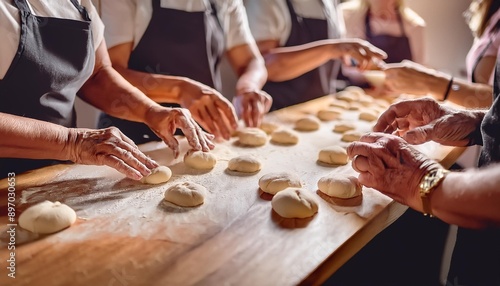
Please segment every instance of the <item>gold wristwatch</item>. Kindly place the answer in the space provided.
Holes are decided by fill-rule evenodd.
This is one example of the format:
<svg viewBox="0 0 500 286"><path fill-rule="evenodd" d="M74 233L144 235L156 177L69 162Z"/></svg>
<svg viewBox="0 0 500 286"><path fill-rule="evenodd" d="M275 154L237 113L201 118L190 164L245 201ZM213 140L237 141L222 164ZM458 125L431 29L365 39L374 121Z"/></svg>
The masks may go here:
<svg viewBox="0 0 500 286"><path fill-rule="evenodd" d="M442 181L450 171L442 168L438 168L430 171L423 177L419 185L419 191L422 202L423 210L424 215L428 215L431 217L433 216L432 211L430 204L430 197L432 192Z"/></svg>

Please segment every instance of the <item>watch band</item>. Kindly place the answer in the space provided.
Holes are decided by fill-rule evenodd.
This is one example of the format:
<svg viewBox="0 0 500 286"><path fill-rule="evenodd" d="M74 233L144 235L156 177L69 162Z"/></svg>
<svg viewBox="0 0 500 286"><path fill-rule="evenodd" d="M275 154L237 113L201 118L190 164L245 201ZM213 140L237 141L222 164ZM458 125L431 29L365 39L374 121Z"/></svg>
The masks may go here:
<svg viewBox="0 0 500 286"><path fill-rule="evenodd" d="M423 212L425 216L430 215L428 216L433 217L432 211L430 203L430 197L433 191L442 181L450 171L442 168L438 168L430 171L423 177L419 185L419 191L422 202Z"/></svg>

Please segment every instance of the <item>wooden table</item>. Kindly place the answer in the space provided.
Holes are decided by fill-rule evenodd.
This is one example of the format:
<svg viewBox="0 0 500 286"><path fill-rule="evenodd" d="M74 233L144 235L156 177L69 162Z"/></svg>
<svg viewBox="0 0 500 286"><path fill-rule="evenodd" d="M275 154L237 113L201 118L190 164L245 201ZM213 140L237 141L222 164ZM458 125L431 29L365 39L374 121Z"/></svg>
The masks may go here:
<svg viewBox="0 0 500 286"><path fill-rule="evenodd" d="M275 171L291 171L300 175L306 188L315 194L319 178L331 172L355 176L350 164L334 168L318 165L316 160L319 149L333 144L348 145L340 142L340 135L331 132L334 122L324 122L318 132L300 133L300 144L290 147L268 144L258 148L246 148L238 145L234 140L218 144L214 152L218 158L217 166L210 172L200 172L187 168L180 159L174 159L163 143L149 143L140 147L149 155L160 163L170 166L174 174L173 178L164 185L148 186L125 178L117 172L107 167L75 165L47 167L28 174L16 175L16 217L29 206L45 200L64 202L77 211L78 219L74 226L53 235L39 236L28 232L16 225L15 279L7 277L5 264L11 252L8 248L7 180L0 181L1 209L0 256L1 260L0 285L270 285L319 284L325 280L378 233L400 216L407 208L374 190L364 188L363 204L356 207L341 207L330 204L318 197L320 211L311 219L282 219L272 211L270 202L259 194L257 181L262 175ZM209 191L204 204L196 208L180 208L162 202L165 188L184 179L205 185ZM297 118L307 113L314 113L328 104L329 98L324 97L316 100L269 114L266 120L290 127ZM263 162L263 169L257 174L237 177L226 172L227 161L238 154L253 154ZM455 161L461 150L430 143L417 148L448 166ZM342 119L355 121L359 130L368 131L372 123L357 121L357 112L346 112ZM181 151L185 152L187 148L185 140L181 140Z"/></svg>

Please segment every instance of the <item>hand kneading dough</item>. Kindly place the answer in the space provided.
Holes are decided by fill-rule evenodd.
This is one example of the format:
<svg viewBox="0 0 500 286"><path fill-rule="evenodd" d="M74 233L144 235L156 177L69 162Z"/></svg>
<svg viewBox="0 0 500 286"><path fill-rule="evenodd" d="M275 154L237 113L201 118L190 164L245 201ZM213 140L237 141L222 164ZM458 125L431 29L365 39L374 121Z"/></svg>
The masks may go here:
<svg viewBox="0 0 500 286"><path fill-rule="evenodd" d="M319 151L318 161L322 162L323 163L334 165L343 165L347 164L348 161L348 157L347 152L343 147L337 146L332 146L323 149Z"/></svg>
<svg viewBox="0 0 500 286"><path fill-rule="evenodd" d="M271 141L275 143L287 145L293 145L298 143L299 139L298 134L295 132L291 130L285 129L275 130L271 135Z"/></svg>
<svg viewBox="0 0 500 286"><path fill-rule="evenodd" d="M359 141L362 135L363 134L359 132L354 130L352 130L344 133L341 139L342 141L346 142L350 142Z"/></svg>
<svg viewBox="0 0 500 286"><path fill-rule="evenodd" d="M169 167L163 166L159 166L159 167L152 169L150 175L142 178L141 182L148 184L158 184L167 182L171 177L172 176L172 172Z"/></svg>
<svg viewBox="0 0 500 286"><path fill-rule="evenodd" d="M319 129L321 123L318 118L310 116L299 119L299 120L296 121L295 125L295 129L301 131L314 131Z"/></svg>
<svg viewBox="0 0 500 286"><path fill-rule="evenodd" d="M253 146L261 146L266 144L267 140L267 134L262 130L258 128L245 128L241 130L240 130L238 135L239 139L239 142L244 145Z"/></svg>
<svg viewBox="0 0 500 286"><path fill-rule="evenodd" d="M278 172L276 173L270 173L263 176L259 179L259 186L262 191L273 195L289 187L301 188L302 184L299 177L294 174L283 172Z"/></svg>
<svg viewBox="0 0 500 286"><path fill-rule="evenodd" d="M261 164L258 160L253 157L244 155L231 159L228 163L228 169L232 171L247 173L251 173L259 171L261 168Z"/></svg>
<svg viewBox="0 0 500 286"><path fill-rule="evenodd" d="M342 115L343 111L341 109L333 107L325 109L323 109L318 111L317 116L320 120L325 121L330 121L334 120L338 118Z"/></svg>
<svg viewBox="0 0 500 286"><path fill-rule="evenodd" d="M361 112L360 113L359 118L360 120L369 121L373 121L377 119L378 117L378 113L376 111L370 110L366 110Z"/></svg>
<svg viewBox="0 0 500 286"><path fill-rule="evenodd" d="M198 151L191 149L185 154L184 159L184 163L188 166L196 169L205 170L211 169L215 166L216 162L216 158L215 157L212 153L208 152Z"/></svg>
<svg viewBox="0 0 500 286"><path fill-rule="evenodd" d="M183 183L178 183L168 188L165 192L164 196L165 200L179 206L188 207L192 207L200 205L204 203L204 197L207 191L205 187L201 185L191 182L181 182Z"/></svg>
<svg viewBox="0 0 500 286"><path fill-rule="evenodd" d="M46 234L55 233L72 225L76 220L76 215L75 211L66 205L56 201L55 203L48 201L43 202L30 207L21 214L19 218L19 224L21 227L34 233Z"/></svg>
<svg viewBox="0 0 500 286"><path fill-rule="evenodd" d="M270 134L279 128L279 125L267 122L262 122L260 126L258 127L262 130L267 134Z"/></svg>
<svg viewBox="0 0 500 286"><path fill-rule="evenodd" d="M348 122L341 122L337 124L334 127L333 131L337 133L344 133L344 132L356 129L356 128L355 124Z"/></svg>
<svg viewBox="0 0 500 286"><path fill-rule="evenodd" d="M357 178L352 176L348 176L336 174L331 174L322 178L318 182L318 187L321 192L329 196L338 198L347 199L355 197L361 195L362 187Z"/></svg>
<svg viewBox="0 0 500 286"><path fill-rule="evenodd" d="M271 202L272 207L275 212L282 217L287 218L305 218L313 216L314 214L318 212L318 206L317 202L315 198L308 190L299 188L287 188L274 196Z"/></svg>

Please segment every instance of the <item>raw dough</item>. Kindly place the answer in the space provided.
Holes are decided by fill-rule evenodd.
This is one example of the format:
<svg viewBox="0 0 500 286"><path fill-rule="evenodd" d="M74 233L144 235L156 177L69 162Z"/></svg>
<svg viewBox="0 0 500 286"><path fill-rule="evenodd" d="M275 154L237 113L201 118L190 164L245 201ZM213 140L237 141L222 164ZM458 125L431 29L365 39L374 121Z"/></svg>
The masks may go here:
<svg viewBox="0 0 500 286"><path fill-rule="evenodd" d="M172 172L169 167L163 166L159 166L159 167L152 169L150 175L142 178L141 181L142 183L151 184L158 184L167 182L171 177L172 176Z"/></svg>
<svg viewBox="0 0 500 286"><path fill-rule="evenodd" d="M378 117L378 112L377 112L373 110L365 110L361 112L360 111L359 119L362 120L371 122L372 121L376 120Z"/></svg>
<svg viewBox="0 0 500 286"><path fill-rule="evenodd" d="M319 129L321 123L318 118L311 116L307 116L296 121L295 125L295 129L301 131L314 131Z"/></svg>
<svg viewBox="0 0 500 286"><path fill-rule="evenodd" d="M315 198L308 190L300 188L287 188L274 196L271 202L272 207L275 212L282 217L287 218L305 218L313 216L314 214L318 212L318 204Z"/></svg>
<svg viewBox="0 0 500 286"><path fill-rule="evenodd" d="M359 96L365 95L366 94L364 90L360 87L356 86L349 86L345 88L344 91L350 92L355 94Z"/></svg>
<svg viewBox="0 0 500 286"><path fill-rule="evenodd" d="M342 141L346 142L350 142L359 141L362 135L363 134L358 131L352 130L353 131L349 131L345 132L341 138Z"/></svg>
<svg viewBox="0 0 500 286"><path fill-rule="evenodd" d="M191 149L185 154L184 159L184 163L188 166L195 169L205 170L212 169L215 165L217 160L216 159L215 155L209 152L198 151Z"/></svg>
<svg viewBox="0 0 500 286"><path fill-rule="evenodd" d="M384 109L387 109L390 105L390 104L387 100L379 98L378 98L374 100L374 103L378 106Z"/></svg>
<svg viewBox="0 0 500 286"><path fill-rule="evenodd" d="M354 123L346 122L342 122L335 124L333 131L337 133L344 133L344 132L356 129L356 125Z"/></svg>
<svg viewBox="0 0 500 286"><path fill-rule="evenodd" d="M330 104L331 107L333 107L345 109L349 109L350 105L349 102L341 100L334 99Z"/></svg>
<svg viewBox="0 0 500 286"><path fill-rule="evenodd" d="M279 125L273 123L265 122L264 122L258 127L262 130L267 134L271 134L272 133L279 128Z"/></svg>
<svg viewBox="0 0 500 286"><path fill-rule="evenodd" d="M355 92L351 92L346 90L342 91L341 91L336 94L336 99L344 101L346 101L349 103L354 102L358 100L360 95L359 94Z"/></svg>
<svg viewBox="0 0 500 286"><path fill-rule="evenodd" d="M299 177L295 174L290 173L286 172L277 172L275 173L270 173L263 176L259 180L259 186L262 191L273 195L289 187L294 187L301 188L302 184Z"/></svg>
<svg viewBox="0 0 500 286"><path fill-rule="evenodd" d="M240 130L238 135L239 139L239 142L244 145L253 146L261 146L266 144L267 140L267 134L262 130L258 128L245 128L241 130Z"/></svg>
<svg viewBox="0 0 500 286"><path fill-rule="evenodd" d="M320 120L325 121L330 121L334 120L338 118L342 115L343 111L341 109L333 107L325 109L323 109L318 111L317 116Z"/></svg>
<svg viewBox="0 0 500 286"><path fill-rule="evenodd" d="M260 162L255 158L251 156L245 155L241 155L243 156L239 156L232 159L228 162L228 169L232 171L247 173L251 173L256 172L260 170L262 166Z"/></svg>
<svg viewBox="0 0 500 286"><path fill-rule="evenodd" d="M46 234L55 233L72 225L76 220L76 214L74 210L68 206L59 202L44 201L44 202L37 204L26 209L19 217L19 224L21 227L34 233Z"/></svg>
<svg viewBox="0 0 500 286"><path fill-rule="evenodd" d="M343 147L339 146L331 146L320 150L318 158L318 162L319 161L323 163L334 165L343 165L347 164L348 161L348 157L347 152Z"/></svg>
<svg viewBox="0 0 500 286"><path fill-rule="evenodd" d="M358 102L351 102L349 108L349 110L351 110L355 111L360 110L364 108L364 105Z"/></svg>
<svg viewBox="0 0 500 286"><path fill-rule="evenodd" d="M318 182L318 187L321 192L329 196L339 198L346 199L355 197L361 195L362 187L357 178L352 176L347 176L339 174L328 174L330 175L321 178Z"/></svg>
<svg viewBox="0 0 500 286"><path fill-rule="evenodd" d="M375 87L379 87L383 85L385 81L386 77L386 75L384 71L372 70L367 70L362 73L368 83Z"/></svg>
<svg viewBox="0 0 500 286"><path fill-rule="evenodd" d="M188 207L192 207L200 205L204 203L204 198L207 191L205 187L201 185L197 184L193 182L182 182L174 185L168 188L165 192L164 196L165 200L179 206Z"/></svg>
<svg viewBox="0 0 500 286"><path fill-rule="evenodd" d="M299 139L299 137L297 133L291 130L287 129L282 129L274 131L271 135L271 141L275 143L287 145L293 145L298 143Z"/></svg>
<svg viewBox="0 0 500 286"><path fill-rule="evenodd" d="M364 106L370 106L374 101L373 97L368 95L365 95L361 96L358 100L358 102L362 104Z"/></svg>

